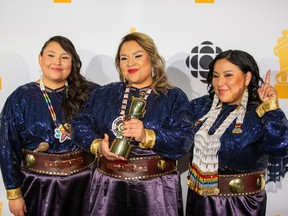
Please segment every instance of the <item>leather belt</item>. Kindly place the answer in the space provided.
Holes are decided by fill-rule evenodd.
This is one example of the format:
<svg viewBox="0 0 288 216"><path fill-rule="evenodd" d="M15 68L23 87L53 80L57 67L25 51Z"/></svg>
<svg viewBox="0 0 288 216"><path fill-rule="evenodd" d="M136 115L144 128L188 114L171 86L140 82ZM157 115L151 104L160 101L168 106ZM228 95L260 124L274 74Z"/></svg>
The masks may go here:
<svg viewBox="0 0 288 216"><path fill-rule="evenodd" d="M100 158L98 170L105 175L107 175L116 178L128 180L139 179L144 179L153 178L169 174L177 170L176 161L174 160L163 159L163 158L157 155L156 156L134 157L128 158L128 161L109 161L104 157Z"/></svg>
<svg viewBox="0 0 288 216"><path fill-rule="evenodd" d="M265 190L265 171L258 171L260 172L255 172L239 174L221 175L218 176L218 187L220 191L220 196L239 195L250 195L259 193Z"/></svg>
<svg viewBox="0 0 288 216"><path fill-rule="evenodd" d="M62 154L51 154L29 151L31 150L23 150L24 159L22 164L22 168L31 172L49 175L58 175L62 176L71 175L82 171L90 167L95 162L95 158L92 154L86 153L81 150L75 151L70 153Z"/></svg>
<svg viewBox="0 0 288 216"><path fill-rule="evenodd" d="M199 195L206 196L206 195L211 196L215 195L218 196L229 196L250 195L257 194L265 190L265 171L257 171L259 172L244 173L240 174L218 175L218 186L214 187L198 187L198 183L193 181L193 179L188 176L188 180L187 184L191 189L199 194Z"/></svg>

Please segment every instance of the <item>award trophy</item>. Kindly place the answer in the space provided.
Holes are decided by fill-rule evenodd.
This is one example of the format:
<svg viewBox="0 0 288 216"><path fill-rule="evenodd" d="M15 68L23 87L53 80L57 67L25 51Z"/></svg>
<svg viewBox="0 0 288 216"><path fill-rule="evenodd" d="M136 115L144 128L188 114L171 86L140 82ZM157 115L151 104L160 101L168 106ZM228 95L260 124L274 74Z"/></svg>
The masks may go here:
<svg viewBox="0 0 288 216"><path fill-rule="evenodd" d="M112 152L127 159L129 155L131 148L131 147L130 143L132 139L131 137L127 137L121 136L122 137L117 137L113 142L110 149L111 151ZM140 98L133 98L132 101L128 115L126 116L125 117L123 121L129 120L135 118L139 119L144 117L145 111L146 102L144 99Z"/></svg>
<svg viewBox="0 0 288 216"><path fill-rule="evenodd" d="M287 60L288 52L288 30L284 30L283 33L283 37L279 38L277 41L277 46L275 46L274 51L275 55L279 57L280 67L280 72L276 74L276 83L274 86L274 87L278 93L278 97L281 98L288 98L288 58Z"/></svg>

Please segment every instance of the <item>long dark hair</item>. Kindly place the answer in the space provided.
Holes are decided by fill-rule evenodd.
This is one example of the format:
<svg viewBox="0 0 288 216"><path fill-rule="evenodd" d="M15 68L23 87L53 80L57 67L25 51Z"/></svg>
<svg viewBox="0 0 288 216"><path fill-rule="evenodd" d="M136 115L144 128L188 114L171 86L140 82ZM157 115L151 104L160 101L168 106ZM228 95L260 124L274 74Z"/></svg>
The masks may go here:
<svg viewBox="0 0 288 216"><path fill-rule="evenodd" d="M248 105L256 104L257 105L261 103L261 101L258 94L258 88L264 83L262 78L260 77L259 68L254 58L249 53L239 50L229 50L222 52L216 56L214 60L210 63L209 68L209 72L207 78L208 87L207 85L208 92L210 95L212 99L215 93L214 90L212 83L214 68L215 64L218 60L225 59L232 63L233 64L239 67L241 71L245 74L248 72L251 72L252 76L251 80L248 86L248 95L249 93Z"/></svg>
<svg viewBox="0 0 288 216"><path fill-rule="evenodd" d="M158 95L159 93L160 92L167 95L168 89L174 88L173 87L168 81L167 75L165 71L165 60L161 57L155 44L152 38L146 34L138 32L134 32L128 34L122 38L121 42L118 47L117 53L115 59L115 64L116 68L119 73L119 77L121 81L125 81L122 73L120 69L120 51L124 43L130 41L136 41L148 54L150 58L151 63L155 73L155 77L153 77L153 81L151 86L154 92Z"/></svg>
<svg viewBox="0 0 288 216"><path fill-rule="evenodd" d="M61 36L53 36L47 41L46 41L41 50L40 54L42 57L44 49L52 42L57 42L64 50L72 56L72 65L71 72L67 79L68 84L69 86L68 97L63 98L61 104L61 108L63 112L64 116L64 123L70 123L73 116L78 112L80 108L87 100L91 91L91 86L84 77L80 74L80 70L82 65L79 55L78 55L74 46L72 42L68 38Z"/></svg>

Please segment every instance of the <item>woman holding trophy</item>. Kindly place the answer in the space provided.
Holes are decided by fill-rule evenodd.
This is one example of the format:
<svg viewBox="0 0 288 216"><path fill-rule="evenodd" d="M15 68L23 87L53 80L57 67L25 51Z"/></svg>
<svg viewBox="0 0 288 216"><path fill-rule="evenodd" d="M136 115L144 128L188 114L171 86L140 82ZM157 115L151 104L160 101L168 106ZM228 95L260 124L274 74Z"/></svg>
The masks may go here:
<svg viewBox="0 0 288 216"><path fill-rule="evenodd" d="M189 151L191 141L192 127L188 120L186 108L188 104L188 98L182 90L169 84L164 68L165 64L164 59L160 56L152 38L142 33L135 32L127 35L122 39L117 52L115 62L120 77L120 81L100 87L93 92L84 110L75 117L72 122L72 136L75 142L98 157L98 167L93 176L90 197L90 206L88 210L88 215L183 215L180 181L175 161Z"/></svg>

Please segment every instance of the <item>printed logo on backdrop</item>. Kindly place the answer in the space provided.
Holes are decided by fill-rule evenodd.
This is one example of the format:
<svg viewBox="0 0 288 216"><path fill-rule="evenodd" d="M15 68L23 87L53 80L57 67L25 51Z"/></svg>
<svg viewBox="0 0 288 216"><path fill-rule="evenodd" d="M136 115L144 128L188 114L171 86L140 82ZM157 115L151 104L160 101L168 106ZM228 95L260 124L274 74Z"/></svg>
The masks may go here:
<svg viewBox="0 0 288 216"><path fill-rule="evenodd" d="M214 0L195 0L195 3L214 3Z"/></svg>
<svg viewBox="0 0 288 216"><path fill-rule="evenodd" d="M0 76L0 91L2 88L2 78Z"/></svg>
<svg viewBox="0 0 288 216"><path fill-rule="evenodd" d="M54 3L72 3L72 0L53 0Z"/></svg>
<svg viewBox="0 0 288 216"><path fill-rule="evenodd" d="M279 59L280 68L280 72L277 73L275 77L276 81L276 83L274 86L278 93L278 97L288 99L288 30L283 30L282 35L282 37L278 38L277 43L277 44L274 48L274 53Z"/></svg>
<svg viewBox="0 0 288 216"><path fill-rule="evenodd" d="M192 76L199 79L202 83L207 83L206 79L209 71L209 65L211 62L216 56L218 54L223 51L218 47L214 45L213 44L213 43L209 41L204 41L200 45L193 48L192 49L191 53L186 59L186 65L190 70Z"/></svg>
<svg viewBox="0 0 288 216"><path fill-rule="evenodd" d="M214 3L214 0L195 0L195 3ZM53 0L54 3L70 3L73 1L71 0Z"/></svg>

